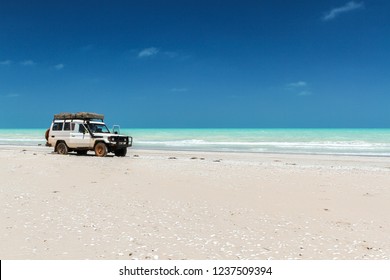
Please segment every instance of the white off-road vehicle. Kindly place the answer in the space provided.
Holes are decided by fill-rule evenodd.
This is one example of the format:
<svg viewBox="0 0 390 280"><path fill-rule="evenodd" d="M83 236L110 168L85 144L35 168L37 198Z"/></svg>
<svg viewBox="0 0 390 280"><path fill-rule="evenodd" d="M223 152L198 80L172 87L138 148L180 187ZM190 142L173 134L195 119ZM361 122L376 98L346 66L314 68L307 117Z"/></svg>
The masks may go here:
<svg viewBox="0 0 390 280"><path fill-rule="evenodd" d="M114 126L112 134L104 122L104 115L93 113L81 112L79 113L62 113L54 115L54 118L50 127L46 132L45 136L47 141L46 145L49 146L54 147L54 151L60 154L65 154L74 151L81 155L85 154L89 151L94 151L96 156L103 157L111 152L118 156L122 157L126 155L128 147L132 146L132 137L119 134L119 126Z"/></svg>

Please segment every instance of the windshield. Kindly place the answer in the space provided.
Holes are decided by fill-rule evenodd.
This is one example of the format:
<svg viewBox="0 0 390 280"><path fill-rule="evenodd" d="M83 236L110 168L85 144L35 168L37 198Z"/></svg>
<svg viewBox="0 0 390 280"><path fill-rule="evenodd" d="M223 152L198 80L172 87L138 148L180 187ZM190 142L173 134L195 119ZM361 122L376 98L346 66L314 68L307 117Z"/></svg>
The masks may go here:
<svg viewBox="0 0 390 280"><path fill-rule="evenodd" d="M93 123L89 123L88 126L89 130L93 133L110 133L109 129L107 128L105 124L99 124Z"/></svg>

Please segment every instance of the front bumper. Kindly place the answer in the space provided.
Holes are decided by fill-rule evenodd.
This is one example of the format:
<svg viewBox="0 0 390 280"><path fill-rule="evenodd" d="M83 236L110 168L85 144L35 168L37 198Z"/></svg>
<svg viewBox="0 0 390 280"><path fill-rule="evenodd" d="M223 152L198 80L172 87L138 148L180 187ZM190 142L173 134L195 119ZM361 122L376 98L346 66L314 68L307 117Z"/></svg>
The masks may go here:
<svg viewBox="0 0 390 280"><path fill-rule="evenodd" d="M126 147L130 147L132 146L133 138L129 136L113 136L109 138L109 146L113 149L117 149Z"/></svg>

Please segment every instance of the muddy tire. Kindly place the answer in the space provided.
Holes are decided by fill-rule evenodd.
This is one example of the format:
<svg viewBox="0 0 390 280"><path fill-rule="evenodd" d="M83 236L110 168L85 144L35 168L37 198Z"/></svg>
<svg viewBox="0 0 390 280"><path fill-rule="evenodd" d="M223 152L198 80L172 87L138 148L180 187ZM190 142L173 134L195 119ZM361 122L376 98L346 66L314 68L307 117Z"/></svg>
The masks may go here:
<svg viewBox="0 0 390 280"><path fill-rule="evenodd" d="M56 149L57 153L63 155L69 154L68 153L68 149L67 145L63 142L61 142L57 144Z"/></svg>
<svg viewBox="0 0 390 280"><path fill-rule="evenodd" d="M114 152L115 154L115 156L122 157L126 156L127 152L127 148L122 148L120 149L119 149Z"/></svg>
<svg viewBox="0 0 390 280"><path fill-rule="evenodd" d="M105 157L107 155L108 151L107 146L106 147L105 143L100 142L95 145L95 155L99 157Z"/></svg>

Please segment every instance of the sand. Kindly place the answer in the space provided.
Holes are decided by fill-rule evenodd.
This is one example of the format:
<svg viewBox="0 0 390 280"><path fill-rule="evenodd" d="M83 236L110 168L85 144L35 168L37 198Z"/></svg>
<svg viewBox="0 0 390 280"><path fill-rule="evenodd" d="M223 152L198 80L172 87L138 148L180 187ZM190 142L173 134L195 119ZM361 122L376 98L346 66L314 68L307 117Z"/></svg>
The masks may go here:
<svg viewBox="0 0 390 280"><path fill-rule="evenodd" d="M261 154L129 150L128 156L123 158L68 155L63 156L52 153L52 149L44 147L14 147L0 146L0 203L2 207L0 218L0 259L232 259L307 259L390 259L390 158L303 155Z"/></svg>

